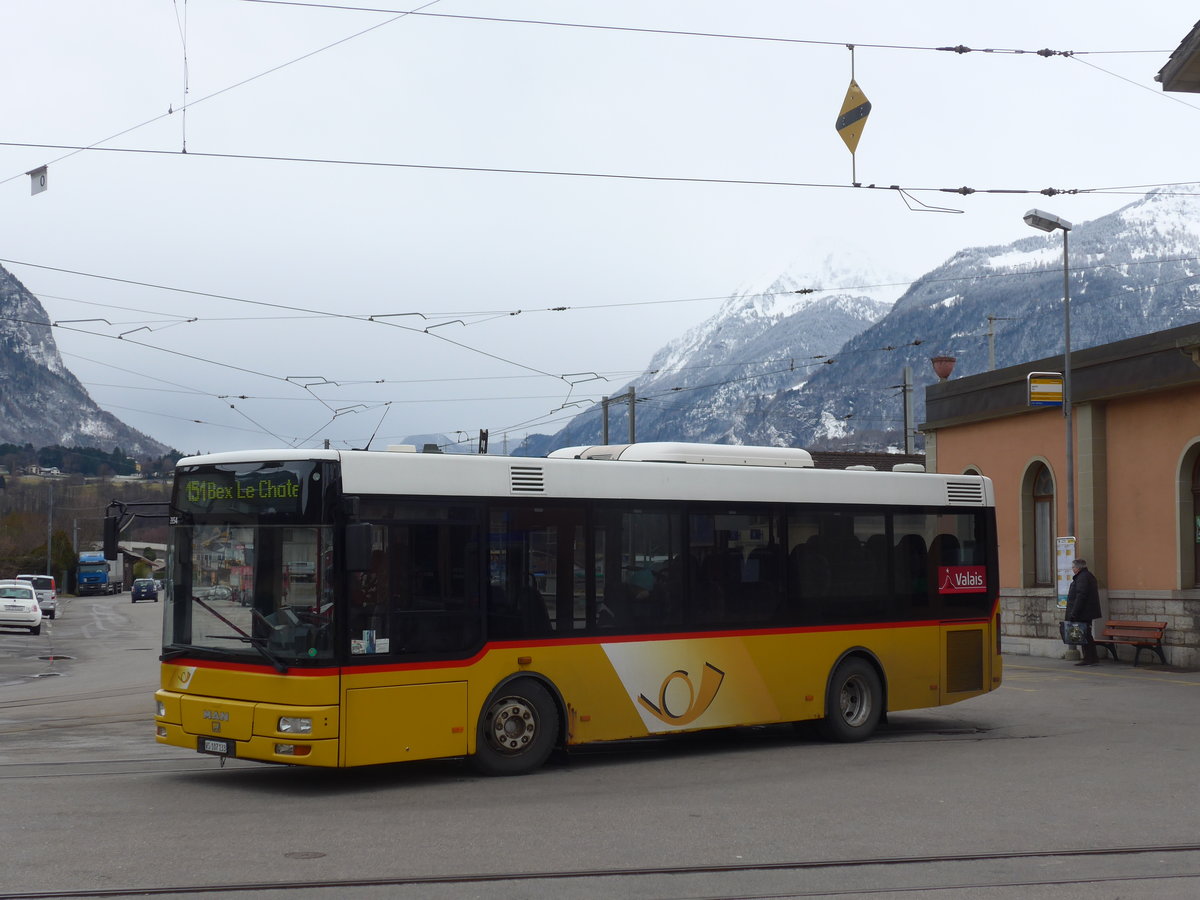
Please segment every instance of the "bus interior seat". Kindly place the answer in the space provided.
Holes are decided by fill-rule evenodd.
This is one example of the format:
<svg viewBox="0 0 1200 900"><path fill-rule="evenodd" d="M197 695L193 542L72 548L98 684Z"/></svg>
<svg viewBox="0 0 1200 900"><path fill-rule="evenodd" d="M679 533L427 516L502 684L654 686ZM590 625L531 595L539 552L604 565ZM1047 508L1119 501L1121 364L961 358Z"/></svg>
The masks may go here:
<svg viewBox="0 0 1200 900"><path fill-rule="evenodd" d="M931 563L944 566L958 564L960 545L956 535L945 533L940 533L934 539L930 549Z"/></svg>
<svg viewBox="0 0 1200 900"><path fill-rule="evenodd" d="M537 587L533 575L526 573L520 593L518 613L520 617L523 635L534 636L547 635L553 633L553 624L545 600Z"/></svg>
<svg viewBox="0 0 1200 900"><path fill-rule="evenodd" d="M897 542L894 550L895 564L894 574L895 580L894 586L896 595L904 607L928 605L928 573L927 566L928 554L924 539L920 534L904 534Z"/></svg>

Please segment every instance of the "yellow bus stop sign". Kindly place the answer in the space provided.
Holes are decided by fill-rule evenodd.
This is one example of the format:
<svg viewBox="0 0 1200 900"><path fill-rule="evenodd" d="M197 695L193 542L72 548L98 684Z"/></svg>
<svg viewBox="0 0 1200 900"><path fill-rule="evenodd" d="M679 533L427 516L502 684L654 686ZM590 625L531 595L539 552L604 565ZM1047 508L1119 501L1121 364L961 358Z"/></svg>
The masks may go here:
<svg viewBox="0 0 1200 900"><path fill-rule="evenodd" d="M867 118L871 110L871 104L855 80L852 79L849 86L835 126L839 134L852 154L856 152L857 145L865 126Z"/></svg>
<svg viewBox="0 0 1200 900"><path fill-rule="evenodd" d="M1064 379L1062 373L1042 372L1032 372L1027 375L1028 397L1028 406L1061 406L1063 402L1064 386Z"/></svg>

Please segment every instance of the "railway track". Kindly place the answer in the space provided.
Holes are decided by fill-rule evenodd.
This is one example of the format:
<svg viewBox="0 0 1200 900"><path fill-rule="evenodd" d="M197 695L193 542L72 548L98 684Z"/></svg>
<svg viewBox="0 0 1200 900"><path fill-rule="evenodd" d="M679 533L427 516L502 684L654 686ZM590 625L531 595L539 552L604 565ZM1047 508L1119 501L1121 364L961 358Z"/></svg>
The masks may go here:
<svg viewBox="0 0 1200 900"><path fill-rule="evenodd" d="M791 861L724 865L660 866L443 875L186 884L65 890L0 892L0 900L56 900L129 897L221 895L282 896L300 891L343 897L359 888L366 892L390 891L389 896L457 896L474 889L494 898L541 896L552 897L580 897L602 893L668 900L771 900L791 898L970 892L985 889L1026 889L1072 885L1091 886L1176 881L1183 897L1200 890L1200 842L1138 846ZM836 878L843 873L868 876L889 869L905 869L910 877L886 884L847 884L843 887L793 885L729 891L717 883L761 877L771 881L816 874ZM1132 869L1144 862L1148 871L1100 871L1090 876L1064 872L1057 877L1037 874L998 876L997 867L1026 865L1043 871L1046 864L1118 862ZM977 867L980 877L990 871L995 877L919 878L937 867ZM1179 856L1183 868L1163 872L1165 860ZM610 880L621 880L621 890L613 894L603 886ZM706 883L716 890L704 890Z"/></svg>

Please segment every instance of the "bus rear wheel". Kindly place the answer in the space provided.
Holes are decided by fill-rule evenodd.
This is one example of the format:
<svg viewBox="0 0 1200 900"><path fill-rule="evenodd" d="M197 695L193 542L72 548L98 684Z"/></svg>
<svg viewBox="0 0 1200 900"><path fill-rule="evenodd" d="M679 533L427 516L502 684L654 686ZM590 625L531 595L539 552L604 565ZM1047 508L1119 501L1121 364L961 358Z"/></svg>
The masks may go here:
<svg viewBox="0 0 1200 900"><path fill-rule="evenodd" d="M556 706L547 689L532 679L522 678L505 685L489 699L482 712L479 724L476 753L471 759L476 770L488 775L524 775L539 768L553 750L559 730L559 718Z"/></svg>
<svg viewBox="0 0 1200 900"><path fill-rule="evenodd" d="M853 657L842 662L835 670L828 684L826 700L826 713L819 726L822 735L829 740L841 742L853 742L865 740L875 731L883 712L882 686L879 676L873 666L864 659Z"/></svg>

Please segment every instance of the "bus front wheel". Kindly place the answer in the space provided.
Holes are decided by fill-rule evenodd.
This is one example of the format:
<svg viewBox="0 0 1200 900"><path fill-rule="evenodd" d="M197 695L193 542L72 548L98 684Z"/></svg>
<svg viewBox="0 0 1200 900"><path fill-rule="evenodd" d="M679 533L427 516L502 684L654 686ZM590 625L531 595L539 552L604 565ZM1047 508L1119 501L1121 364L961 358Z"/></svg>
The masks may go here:
<svg viewBox="0 0 1200 900"><path fill-rule="evenodd" d="M482 712L478 732L476 753L471 759L476 770L489 775L521 775L534 771L543 764L553 749L558 735L558 711L553 699L544 687L532 679L522 678L507 684L492 696Z"/></svg>
<svg viewBox="0 0 1200 900"><path fill-rule="evenodd" d="M842 662L835 670L828 684L826 700L826 714L820 723L820 731L826 739L841 742L865 741L875 730L883 713L883 701L881 681L874 667L862 658L852 657Z"/></svg>

